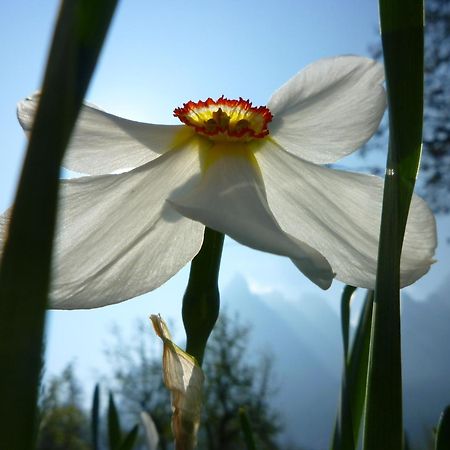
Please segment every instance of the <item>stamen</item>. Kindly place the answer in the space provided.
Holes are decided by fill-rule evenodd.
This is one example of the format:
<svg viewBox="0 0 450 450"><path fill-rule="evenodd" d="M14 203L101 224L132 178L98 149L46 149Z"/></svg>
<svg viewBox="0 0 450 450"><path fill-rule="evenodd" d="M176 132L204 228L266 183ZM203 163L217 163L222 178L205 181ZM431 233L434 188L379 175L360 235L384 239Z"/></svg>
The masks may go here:
<svg viewBox="0 0 450 450"><path fill-rule="evenodd" d="M215 119L212 118L205 121L205 128L208 132L212 133L216 132L216 131L218 127L217 123Z"/></svg>
<svg viewBox="0 0 450 450"><path fill-rule="evenodd" d="M249 127L249 122L245 119L241 119L236 123L235 127L235 131L239 133L241 132L245 129Z"/></svg>
<svg viewBox="0 0 450 450"><path fill-rule="evenodd" d="M216 122L220 128L224 130L228 128L230 120L230 118L227 114L223 112L221 108L220 108L212 114L213 118Z"/></svg>

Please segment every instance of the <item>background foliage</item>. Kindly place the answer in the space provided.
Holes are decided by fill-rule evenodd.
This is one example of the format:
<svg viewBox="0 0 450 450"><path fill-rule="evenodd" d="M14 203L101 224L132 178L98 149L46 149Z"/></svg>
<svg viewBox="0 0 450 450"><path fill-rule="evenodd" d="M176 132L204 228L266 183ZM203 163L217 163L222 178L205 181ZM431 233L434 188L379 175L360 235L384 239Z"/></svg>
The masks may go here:
<svg viewBox="0 0 450 450"><path fill-rule="evenodd" d="M239 409L244 406L250 420L255 439L260 450L275 450L279 448L276 440L281 428L276 412L270 402L270 395L275 391L271 359L265 354L249 354L246 347L250 336L250 327L243 324L237 316L231 317L223 313L210 339L204 363L204 371L206 376L202 427L199 438L199 449L212 450L245 450L239 418ZM110 372L104 376L103 386L113 390L118 412L127 427L139 422L140 411L145 411L151 415L158 431L160 440L159 450L172 449L171 411L169 394L162 381L162 369L159 343L153 335L149 324L140 322L136 327L134 335L126 340L115 327L113 341L108 349ZM41 419L38 450L90 450L89 413L83 405L82 394L73 365L69 365L62 374L48 380L41 396ZM136 448L145 449L145 442L142 435ZM105 448L107 440L103 429L102 448Z"/></svg>

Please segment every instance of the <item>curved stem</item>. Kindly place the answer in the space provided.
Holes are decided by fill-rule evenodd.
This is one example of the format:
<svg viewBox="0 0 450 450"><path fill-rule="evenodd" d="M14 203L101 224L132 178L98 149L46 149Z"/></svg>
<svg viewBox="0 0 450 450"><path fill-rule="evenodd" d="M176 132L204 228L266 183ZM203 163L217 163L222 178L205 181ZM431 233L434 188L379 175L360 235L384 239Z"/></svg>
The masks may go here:
<svg viewBox="0 0 450 450"><path fill-rule="evenodd" d="M195 357L201 367L207 341L218 317L220 304L220 298L218 286L218 278L224 238L224 234L205 227L204 240L201 249L192 262L188 284L183 299L182 315L187 337L186 352Z"/></svg>

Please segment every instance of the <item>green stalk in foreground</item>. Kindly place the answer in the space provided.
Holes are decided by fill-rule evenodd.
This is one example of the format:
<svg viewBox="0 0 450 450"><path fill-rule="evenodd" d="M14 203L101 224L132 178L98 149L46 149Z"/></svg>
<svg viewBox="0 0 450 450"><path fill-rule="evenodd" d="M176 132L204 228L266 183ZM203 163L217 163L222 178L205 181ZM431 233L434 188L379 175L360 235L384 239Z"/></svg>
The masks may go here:
<svg viewBox="0 0 450 450"><path fill-rule="evenodd" d="M382 214L377 276L371 337L364 436L364 450L401 450L403 445L400 311L400 257L408 212L419 164L421 151L423 108L423 0L380 0L380 18L389 112L389 146Z"/></svg>
<svg viewBox="0 0 450 450"><path fill-rule="evenodd" d="M445 450L450 448L450 406L447 406L441 415L436 434L436 439L435 450Z"/></svg>
<svg viewBox="0 0 450 450"><path fill-rule="evenodd" d="M201 367L207 341L218 317L220 305L220 296L218 286L218 278L224 238L224 234L205 227L204 240L201 249L194 259L192 260L188 285L183 300L182 315L187 337L186 352L195 357Z"/></svg>
<svg viewBox="0 0 450 450"><path fill-rule="evenodd" d="M352 421L354 436L354 442L359 442L360 430L363 419L366 397L367 377L369 354L370 339L373 305L373 291L368 291L364 301L364 305L360 314L359 321L355 333L352 348L349 357L347 372L348 372L348 382L352 417Z"/></svg>
<svg viewBox="0 0 450 450"><path fill-rule="evenodd" d="M355 447L353 433L352 415L350 401L350 390L348 374L348 357L349 341L350 319L350 303L356 287L346 285L341 300L341 327L343 343L343 364L340 399L331 448L331 450L354 450Z"/></svg>
<svg viewBox="0 0 450 450"><path fill-rule="evenodd" d="M0 358L2 362L0 377L0 449L11 450L29 450L33 447L35 432L37 394L42 361L43 333L50 276L51 258L55 224L60 165L108 28L117 0L66 0L62 4L54 34L44 80L41 99L36 115L13 209L0 268Z"/></svg>
<svg viewBox="0 0 450 450"><path fill-rule="evenodd" d="M360 315L358 324L354 334L351 349L348 349L349 312L348 307L354 288L347 286L344 292L341 303L344 350L344 366L340 404L331 446L331 450L351 450L359 442L360 426L363 417L366 391L367 372L370 338L370 330L372 318L373 292L368 290ZM348 435L353 434L353 439Z"/></svg>

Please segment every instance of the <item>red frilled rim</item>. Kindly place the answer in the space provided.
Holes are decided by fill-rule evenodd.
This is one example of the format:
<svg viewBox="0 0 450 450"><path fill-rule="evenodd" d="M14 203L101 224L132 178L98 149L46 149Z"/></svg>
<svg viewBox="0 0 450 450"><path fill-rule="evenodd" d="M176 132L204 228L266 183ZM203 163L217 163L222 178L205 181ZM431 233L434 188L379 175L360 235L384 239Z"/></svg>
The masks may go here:
<svg viewBox="0 0 450 450"><path fill-rule="evenodd" d="M228 99L222 96L216 100L209 98L205 101L201 100L197 102L190 101L175 109L173 113L182 122L189 126L193 127L197 132L211 137L218 136L236 138L262 138L268 135L269 131L267 127L268 123L272 120L273 116L269 109L265 106L254 107L250 101L242 98L237 99Z"/></svg>

